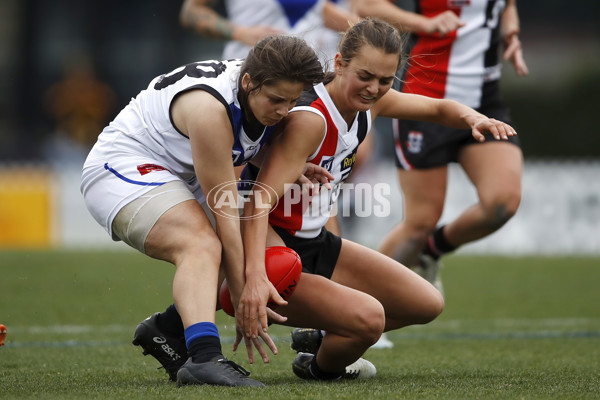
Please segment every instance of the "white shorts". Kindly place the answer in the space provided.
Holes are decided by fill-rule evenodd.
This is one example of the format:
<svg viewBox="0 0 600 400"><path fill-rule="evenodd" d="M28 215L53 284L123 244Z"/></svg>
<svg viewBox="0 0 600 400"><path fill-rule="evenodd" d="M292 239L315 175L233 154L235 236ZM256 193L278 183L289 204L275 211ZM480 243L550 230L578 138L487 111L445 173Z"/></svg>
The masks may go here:
<svg viewBox="0 0 600 400"><path fill-rule="evenodd" d="M204 196L198 185L193 189L178 177L162 166L160 161L152 159L139 155L129 155L118 157L111 157L109 162L87 159L82 172L81 190L86 206L94 218L109 234L116 241L123 239L113 232L113 222L116 216L126 205L147 194L151 191L169 182L180 182L175 189L179 191L178 195L169 197L170 204L158 207L160 213L156 219L169 208L182 201L195 199L201 203L204 202ZM147 229L147 235L152 226ZM152 225L157 221L153 220ZM139 248L138 244L134 247Z"/></svg>

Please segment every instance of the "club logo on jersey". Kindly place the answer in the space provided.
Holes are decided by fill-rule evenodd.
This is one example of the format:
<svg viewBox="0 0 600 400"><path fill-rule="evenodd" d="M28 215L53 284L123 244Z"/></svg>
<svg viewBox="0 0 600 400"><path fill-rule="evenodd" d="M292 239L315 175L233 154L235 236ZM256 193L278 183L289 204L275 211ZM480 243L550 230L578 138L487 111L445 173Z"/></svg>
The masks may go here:
<svg viewBox="0 0 600 400"><path fill-rule="evenodd" d="M227 218L245 220L257 218L269 213L278 204L278 198L274 189L267 185L262 183L250 180L235 180L222 183L211 189L206 195L206 203L214 214ZM254 214L242 215L245 203L250 201L249 195L256 188L260 189L265 195L261 197L257 198L256 207Z"/></svg>
<svg viewBox="0 0 600 400"><path fill-rule="evenodd" d="M243 151L235 149L236 148L232 149L232 161L235 166L239 166L243 163L253 158L257 154L260 149L260 145L253 145L246 147Z"/></svg>
<svg viewBox="0 0 600 400"><path fill-rule="evenodd" d="M242 152L238 150L232 149L232 160L234 165L239 165L237 164L236 164L240 158L240 157L242 154Z"/></svg>
<svg viewBox="0 0 600 400"><path fill-rule="evenodd" d="M153 171L164 171L171 172L166 168L159 165L153 164L142 164L137 166L137 169L142 176L147 174Z"/></svg>
<svg viewBox="0 0 600 400"><path fill-rule="evenodd" d="M320 163L320 166L324 168L331 173L333 164L334 158L335 157L329 157L327 158L323 158Z"/></svg>
<svg viewBox="0 0 600 400"><path fill-rule="evenodd" d="M407 146L407 151L411 153L420 153L422 150L423 140L423 136L422 132L415 131L411 131L408 133Z"/></svg>

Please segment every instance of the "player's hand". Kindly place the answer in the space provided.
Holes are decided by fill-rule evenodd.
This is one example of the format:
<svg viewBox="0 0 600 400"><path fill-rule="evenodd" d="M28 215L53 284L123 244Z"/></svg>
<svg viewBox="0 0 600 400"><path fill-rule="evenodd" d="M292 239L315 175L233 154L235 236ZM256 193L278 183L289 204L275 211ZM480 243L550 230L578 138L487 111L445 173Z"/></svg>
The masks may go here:
<svg viewBox="0 0 600 400"><path fill-rule="evenodd" d="M278 305L285 305L288 303L279 294L265 274L258 277L248 278L242 291L239 304L236 310L236 340L234 343L234 352L243 337L247 350L249 362L252 364L254 360L253 348L256 348L265 363L269 362L268 356L266 351L262 345L260 338L268 346L273 354L278 354L278 349L268 334L268 318L280 323L284 322L288 319L272 311L268 313L267 303L270 301Z"/></svg>
<svg viewBox="0 0 600 400"><path fill-rule="evenodd" d="M308 187L312 188L313 193L318 193L320 184L321 185L325 186L326 189L331 190L331 186L329 182L335 178L328 170L323 167L317 165L312 163L306 163L303 170L303 174L298 178L297 183L303 187Z"/></svg>
<svg viewBox="0 0 600 400"><path fill-rule="evenodd" d="M505 48L506 46L503 56L504 60L510 61L512 63L516 73L519 76L526 76L529 72L526 64L524 60L521 42L518 37L518 32L514 32L504 36Z"/></svg>
<svg viewBox="0 0 600 400"><path fill-rule="evenodd" d="M491 118L484 117L477 120L472 127L472 134L475 139L480 142L484 142L485 138L484 134L490 132L496 140L508 140L509 137L517 135L517 132L509 125L501 121Z"/></svg>
<svg viewBox="0 0 600 400"><path fill-rule="evenodd" d="M449 33L452 32L465 25L465 22L461 20L453 11L447 10L435 16L436 17L429 18L425 26L425 33L432 34L438 33L440 36L444 36Z"/></svg>
<svg viewBox="0 0 600 400"><path fill-rule="evenodd" d="M233 351L237 351L237 349L243 338L244 339L250 363L252 364L254 360L253 348L252 346L256 347L265 363L269 362L268 356L259 340L248 340L243 333L243 329L237 329L237 323L236 325L236 337L233 346ZM278 349L269 334L263 331L259 330L258 335L274 354L278 354ZM274 323L284 323L287 319L274 311L267 307L268 320Z"/></svg>
<svg viewBox="0 0 600 400"><path fill-rule="evenodd" d="M271 35L283 33L282 31L266 26L256 25L252 26L244 27L240 26L235 28L233 33L232 38L246 45L250 46L254 46L257 42L266 37Z"/></svg>

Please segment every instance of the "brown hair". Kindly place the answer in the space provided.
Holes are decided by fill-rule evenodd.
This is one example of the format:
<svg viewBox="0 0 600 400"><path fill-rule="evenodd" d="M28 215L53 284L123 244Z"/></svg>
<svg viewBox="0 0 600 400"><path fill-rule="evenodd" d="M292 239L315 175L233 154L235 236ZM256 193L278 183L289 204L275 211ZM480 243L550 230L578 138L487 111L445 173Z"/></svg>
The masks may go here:
<svg viewBox="0 0 600 400"><path fill-rule="evenodd" d="M303 83L307 89L321 82L324 77L323 68L315 52L303 39L287 35L277 35L265 38L255 44L248 54L242 65L239 78L240 102L247 115L251 113L247 105L247 100L250 92L259 90L265 85L271 85L283 80ZM250 91L243 90L241 81L246 72L250 76L252 84Z"/></svg>
<svg viewBox="0 0 600 400"><path fill-rule="evenodd" d="M383 20L376 18L369 17L361 20L352 26L345 32L338 45L338 50L345 62L350 62L362 48L366 45L382 50L387 54L398 54L398 68L402 62L403 46L403 40L401 35L397 29Z"/></svg>

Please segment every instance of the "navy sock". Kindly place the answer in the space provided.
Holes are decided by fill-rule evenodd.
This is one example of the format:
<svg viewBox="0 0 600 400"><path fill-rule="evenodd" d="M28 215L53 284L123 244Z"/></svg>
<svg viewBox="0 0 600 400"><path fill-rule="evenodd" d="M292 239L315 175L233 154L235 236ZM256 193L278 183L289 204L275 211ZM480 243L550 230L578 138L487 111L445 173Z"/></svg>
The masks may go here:
<svg viewBox="0 0 600 400"><path fill-rule="evenodd" d="M217 328L215 324L211 322L201 322L192 325L185 329L186 344L188 348L188 352L192 358L193 363L201 363L209 361L216 357L223 358L220 340Z"/></svg>
<svg viewBox="0 0 600 400"><path fill-rule="evenodd" d="M157 319L157 323L161 331L170 336L177 337L184 337L184 328L183 323L179 314L176 309L175 305L171 304L166 310L158 315Z"/></svg>
<svg viewBox="0 0 600 400"><path fill-rule="evenodd" d="M219 338L212 336L206 336L204 337L198 338L192 341L192 343L187 352L191 355L193 363L200 363L207 362L217 357L219 358L223 358L221 346Z"/></svg>
<svg viewBox="0 0 600 400"><path fill-rule="evenodd" d="M428 238L427 243L423 252L437 260L443 255L450 252L454 251L456 247L450 244L447 240L443 232L445 225L442 225L435 230Z"/></svg>

